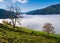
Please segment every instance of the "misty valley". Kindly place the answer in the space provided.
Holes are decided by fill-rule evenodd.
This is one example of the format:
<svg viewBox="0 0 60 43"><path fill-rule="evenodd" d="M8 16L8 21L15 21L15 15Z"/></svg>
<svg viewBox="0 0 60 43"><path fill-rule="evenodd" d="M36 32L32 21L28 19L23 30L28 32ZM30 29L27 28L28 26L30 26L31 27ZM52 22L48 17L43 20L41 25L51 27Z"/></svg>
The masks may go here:
<svg viewBox="0 0 60 43"><path fill-rule="evenodd" d="M42 31L44 23L45 24L46 23L50 23L54 26L56 33L60 34L58 33L60 33L60 28L59 30L60 26L60 15L23 15L22 14L23 18L21 22L21 26L18 22L16 25L16 26L20 26L29 28L33 30ZM10 21L10 19L6 19L4 20ZM1 23L3 19L1 19L0 22ZM19 21L19 20L18 19L18 21Z"/></svg>

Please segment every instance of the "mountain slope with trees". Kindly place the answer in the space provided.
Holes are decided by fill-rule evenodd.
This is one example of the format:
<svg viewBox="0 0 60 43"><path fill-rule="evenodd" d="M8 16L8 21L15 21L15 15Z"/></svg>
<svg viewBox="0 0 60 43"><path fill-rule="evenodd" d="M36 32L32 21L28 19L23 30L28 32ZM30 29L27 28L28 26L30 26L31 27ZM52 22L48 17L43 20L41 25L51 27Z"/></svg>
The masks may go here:
<svg viewBox="0 0 60 43"><path fill-rule="evenodd" d="M42 14L43 15L47 15L45 14L49 15L50 13L50 15L55 14L60 14L60 4L55 4L53 5L52 5L42 9L39 9L27 12L26 14L29 15L27 14L36 15L37 14L38 15Z"/></svg>
<svg viewBox="0 0 60 43"><path fill-rule="evenodd" d="M10 16L14 16L14 19L16 17L15 12L9 11L2 9L0 9L0 19L3 19L10 18ZM11 15L11 13L12 13L12 14Z"/></svg>

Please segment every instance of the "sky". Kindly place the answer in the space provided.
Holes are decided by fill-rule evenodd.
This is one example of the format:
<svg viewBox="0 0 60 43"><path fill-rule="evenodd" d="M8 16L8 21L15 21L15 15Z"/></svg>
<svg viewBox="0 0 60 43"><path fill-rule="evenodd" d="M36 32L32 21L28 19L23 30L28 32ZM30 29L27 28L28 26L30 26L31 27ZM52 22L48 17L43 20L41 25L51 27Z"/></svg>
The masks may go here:
<svg viewBox="0 0 60 43"><path fill-rule="evenodd" d="M25 12L33 10L45 8L45 7L56 4L60 4L60 0L0 0L0 9L6 9L7 6L11 5L15 5L15 4L19 6L20 6L21 12Z"/></svg>

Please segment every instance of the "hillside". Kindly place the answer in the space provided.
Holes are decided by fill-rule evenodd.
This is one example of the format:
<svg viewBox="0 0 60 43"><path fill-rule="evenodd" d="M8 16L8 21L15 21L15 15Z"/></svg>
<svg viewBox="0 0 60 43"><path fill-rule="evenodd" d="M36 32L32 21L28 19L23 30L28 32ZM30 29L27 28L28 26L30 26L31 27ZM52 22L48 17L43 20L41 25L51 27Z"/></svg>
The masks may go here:
<svg viewBox="0 0 60 43"><path fill-rule="evenodd" d="M26 14L30 14L33 15L37 14L41 15L40 14L44 15L48 14L52 15L53 14L60 14L60 4L54 4L56 5L52 5L42 9L39 9L27 12Z"/></svg>
<svg viewBox="0 0 60 43"><path fill-rule="evenodd" d="M15 19L16 16L14 12L9 11L2 9L0 9L0 19L3 19L10 18L10 16L13 16Z"/></svg>
<svg viewBox="0 0 60 43"><path fill-rule="evenodd" d="M8 24L4 24L6 23L2 24L0 22L0 43L60 43L60 35L56 34L50 34L48 39L48 37L47 37L46 33L32 30L29 29L24 27L17 27L13 28L12 25Z"/></svg>

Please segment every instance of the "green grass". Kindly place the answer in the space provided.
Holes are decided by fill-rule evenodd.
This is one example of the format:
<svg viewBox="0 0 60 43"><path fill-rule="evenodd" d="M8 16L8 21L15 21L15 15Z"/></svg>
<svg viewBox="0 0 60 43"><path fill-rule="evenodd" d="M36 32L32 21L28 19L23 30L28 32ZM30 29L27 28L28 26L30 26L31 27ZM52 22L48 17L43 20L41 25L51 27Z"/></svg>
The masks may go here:
<svg viewBox="0 0 60 43"><path fill-rule="evenodd" d="M0 43L60 43L60 35L58 34L50 34L48 38L48 35L44 32L42 32L33 30L23 27L15 27L14 29L12 25L5 24L7 25L1 24L0 25Z"/></svg>

